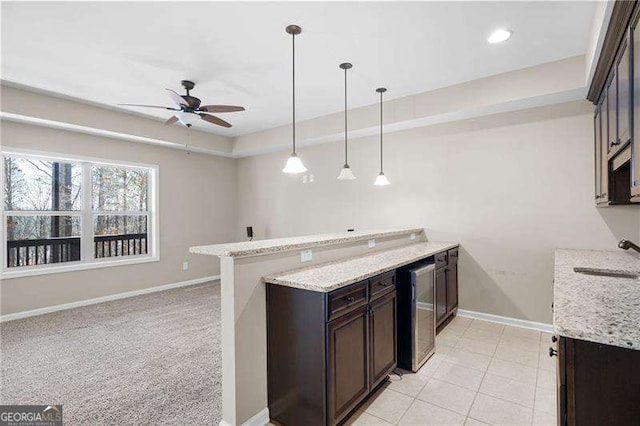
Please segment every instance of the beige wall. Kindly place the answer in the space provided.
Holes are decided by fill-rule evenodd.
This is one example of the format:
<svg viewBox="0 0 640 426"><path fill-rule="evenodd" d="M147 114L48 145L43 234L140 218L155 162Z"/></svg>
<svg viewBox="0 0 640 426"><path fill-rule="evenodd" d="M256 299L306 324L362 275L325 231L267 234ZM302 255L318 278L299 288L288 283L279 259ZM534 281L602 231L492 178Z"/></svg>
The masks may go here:
<svg viewBox="0 0 640 426"><path fill-rule="evenodd" d="M585 56L578 56L514 71L499 74L401 98L394 99L393 87L385 94L384 122L388 129L402 130L503 112L584 99L585 81ZM249 156L290 149L291 124L241 136L234 139L233 153L239 157ZM297 143L300 147L341 140L344 130L344 118L343 111L296 123ZM349 110L349 131L360 137L378 134L379 110L377 94L371 86L371 105ZM300 100L304 109L304 103L311 100Z"/></svg>
<svg viewBox="0 0 640 426"><path fill-rule="evenodd" d="M639 210L637 206L596 209L593 203L593 156L591 106L585 101L571 103L392 133L385 136L385 171L392 183L388 188L372 186L378 167L378 138L369 137L353 140L350 146L350 164L357 177L355 181L337 181L336 177L343 162L341 144L333 143L300 149L299 154L315 178L314 183L303 184L301 177L287 176L280 171L288 155L286 151L238 160L238 237L242 236L244 226L253 225L259 238L341 230L401 226L423 226L429 240L450 240L461 242L460 273L460 308L551 324L553 250L557 247L566 247L615 250L617 240L639 236Z"/></svg>
<svg viewBox="0 0 640 426"><path fill-rule="evenodd" d="M179 125L163 126L163 119L152 119L133 114L123 110L94 105L63 97L59 95L55 96L15 87L10 87L3 84L0 88L0 104L2 112L22 117L45 120L96 129L159 140L170 146L180 149L189 141L190 147L220 154L231 154L232 140L215 134L192 129L189 137L184 126ZM167 119L171 115L167 111Z"/></svg>
<svg viewBox="0 0 640 426"><path fill-rule="evenodd" d="M64 154L83 155L104 159L154 164L159 166L159 188L160 262L2 280L0 290L2 315L167 284L219 274L219 263L212 258L187 253L190 246L233 241L236 209L235 160L164 148L3 121L1 125L2 145ZM190 269L183 272L182 263L189 260Z"/></svg>

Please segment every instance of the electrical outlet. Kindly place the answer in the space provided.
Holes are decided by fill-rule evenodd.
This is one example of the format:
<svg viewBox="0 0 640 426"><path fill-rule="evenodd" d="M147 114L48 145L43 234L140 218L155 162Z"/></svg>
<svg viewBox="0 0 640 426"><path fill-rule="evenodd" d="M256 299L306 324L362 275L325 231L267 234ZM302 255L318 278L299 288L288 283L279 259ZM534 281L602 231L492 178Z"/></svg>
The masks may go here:
<svg viewBox="0 0 640 426"><path fill-rule="evenodd" d="M415 233L411 233L410 238L410 240L414 240L416 239L416 235Z"/></svg>
<svg viewBox="0 0 640 426"><path fill-rule="evenodd" d="M311 174L309 176L309 182L312 183L314 182L314 176L315 175Z"/></svg>
<svg viewBox="0 0 640 426"><path fill-rule="evenodd" d="M308 177L306 174L302 176L302 180L303 184L306 184L308 181Z"/></svg>
<svg viewBox="0 0 640 426"><path fill-rule="evenodd" d="M371 239L369 240L368 241L368 248L374 248L376 244L376 243L375 239Z"/></svg>
<svg viewBox="0 0 640 426"><path fill-rule="evenodd" d="M183 268L183 270L188 270L189 268L189 263L188 261L184 261L182 266Z"/></svg>
<svg viewBox="0 0 640 426"><path fill-rule="evenodd" d="M307 262L312 260L312 250L304 250L300 252L300 256L301 262Z"/></svg>

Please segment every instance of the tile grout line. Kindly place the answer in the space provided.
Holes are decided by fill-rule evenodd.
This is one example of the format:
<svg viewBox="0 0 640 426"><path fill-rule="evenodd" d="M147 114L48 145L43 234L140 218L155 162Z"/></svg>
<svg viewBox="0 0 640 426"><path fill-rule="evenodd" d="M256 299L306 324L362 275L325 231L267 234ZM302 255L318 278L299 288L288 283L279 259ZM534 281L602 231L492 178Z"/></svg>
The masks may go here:
<svg viewBox="0 0 640 426"><path fill-rule="evenodd" d="M412 400L409 405L404 411L396 424L400 423L406 416L411 407L418 401L422 403L430 404L451 413L463 416L465 423L468 419L477 420L469 416L479 394L493 398L504 402L510 404L531 410L531 416L528 424L533 424L533 417L535 413L535 402L538 390L538 375L540 371L540 356L544 333L540 333L536 340L538 344L536 350L537 359L536 368L523 364L522 367L534 368L536 376L533 386L534 388L534 395L533 406L529 407L520 403L493 396L480 391L480 388L485 379L492 361L495 360L520 364L516 362L496 358L497 349L504 336L508 326L503 326L497 343L489 359L489 366L483 371L482 378L479 386L470 405L465 414L458 412L434 402L424 401L418 398L420 394L429 383L433 380L440 380L434 378L435 371L427 379L415 396L409 395L401 391L393 389L389 389ZM482 370L457 363L447 359L450 351L456 349L455 345L452 347L445 345L439 345L450 349L447 353L442 355L444 359L441 361L448 361L452 363L478 371ZM463 329L461 339L471 327L472 321L465 326L459 328ZM461 349L458 350L477 355L483 355ZM503 378L519 383L526 383L505 377ZM445 380L443 382L456 386L461 386ZM386 421L378 416L368 413L376 418Z"/></svg>
<svg viewBox="0 0 640 426"><path fill-rule="evenodd" d="M417 401L428 403L445 410L456 414L461 415L461 414L453 411L444 407L441 407L440 405L425 401L419 400L418 396L427 385L433 378L434 373L430 376L422 387L418 392L407 409L404 412L396 424L396 425L400 423L407 413L413 404ZM468 325L464 329L463 335L467 330L472 321L470 321ZM467 416L465 415L464 422L466 423ZM437 338L437 336L434 336L434 342ZM450 347L450 350L454 348ZM447 355L442 355L445 357ZM434 352L434 354L438 352ZM435 344L434 347L435 350Z"/></svg>
<svg viewBox="0 0 640 426"><path fill-rule="evenodd" d="M489 365L485 371L483 373L482 379L478 388L475 395L473 400L468 410L466 418L468 419L471 411L476 401L477 397L480 393L480 389L485 378L489 368L491 364L491 360L493 360L498 345L496 345L496 347L493 352L490 358ZM505 329L503 325L503 328L500 334L501 338L504 334ZM466 420L465 418L465 422L466 424Z"/></svg>

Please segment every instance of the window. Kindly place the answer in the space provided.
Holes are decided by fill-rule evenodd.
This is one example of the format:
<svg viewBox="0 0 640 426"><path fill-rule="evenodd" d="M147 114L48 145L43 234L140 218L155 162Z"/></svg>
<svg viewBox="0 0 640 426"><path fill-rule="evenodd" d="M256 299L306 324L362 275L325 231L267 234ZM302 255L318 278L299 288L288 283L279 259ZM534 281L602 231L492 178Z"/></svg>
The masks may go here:
<svg viewBox="0 0 640 426"><path fill-rule="evenodd" d="M117 164L96 160L61 158L33 153L6 151L2 155L3 199L3 226L2 233L4 252L3 277L20 276L144 261L157 260L156 236L155 187L157 167L128 164Z"/></svg>

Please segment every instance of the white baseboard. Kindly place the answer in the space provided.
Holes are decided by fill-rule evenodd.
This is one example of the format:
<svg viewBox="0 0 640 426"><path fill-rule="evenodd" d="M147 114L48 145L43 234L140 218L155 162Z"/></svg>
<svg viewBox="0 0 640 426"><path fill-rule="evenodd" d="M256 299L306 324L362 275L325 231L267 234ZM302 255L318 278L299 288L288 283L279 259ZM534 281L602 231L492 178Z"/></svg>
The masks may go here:
<svg viewBox="0 0 640 426"><path fill-rule="evenodd" d="M464 317L498 323L506 325L530 329L549 333L553 333L553 325L544 323L536 322L514 318L479 312L458 309L457 314L462 317Z"/></svg>
<svg viewBox="0 0 640 426"><path fill-rule="evenodd" d="M152 293L198 284L221 279L219 275L215 275L164 285L137 290L84 300L42 308L5 315L0 315L0 322L10 321L59 311L111 301L126 298Z"/></svg>
<svg viewBox="0 0 640 426"><path fill-rule="evenodd" d="M245 422L240 425L242 426L264 426L270 424L270 419L269 412L268 408L265 408ZM226 420L221 420L219 424L221 426L235 426L230 423L225 421Z"/></svg>

